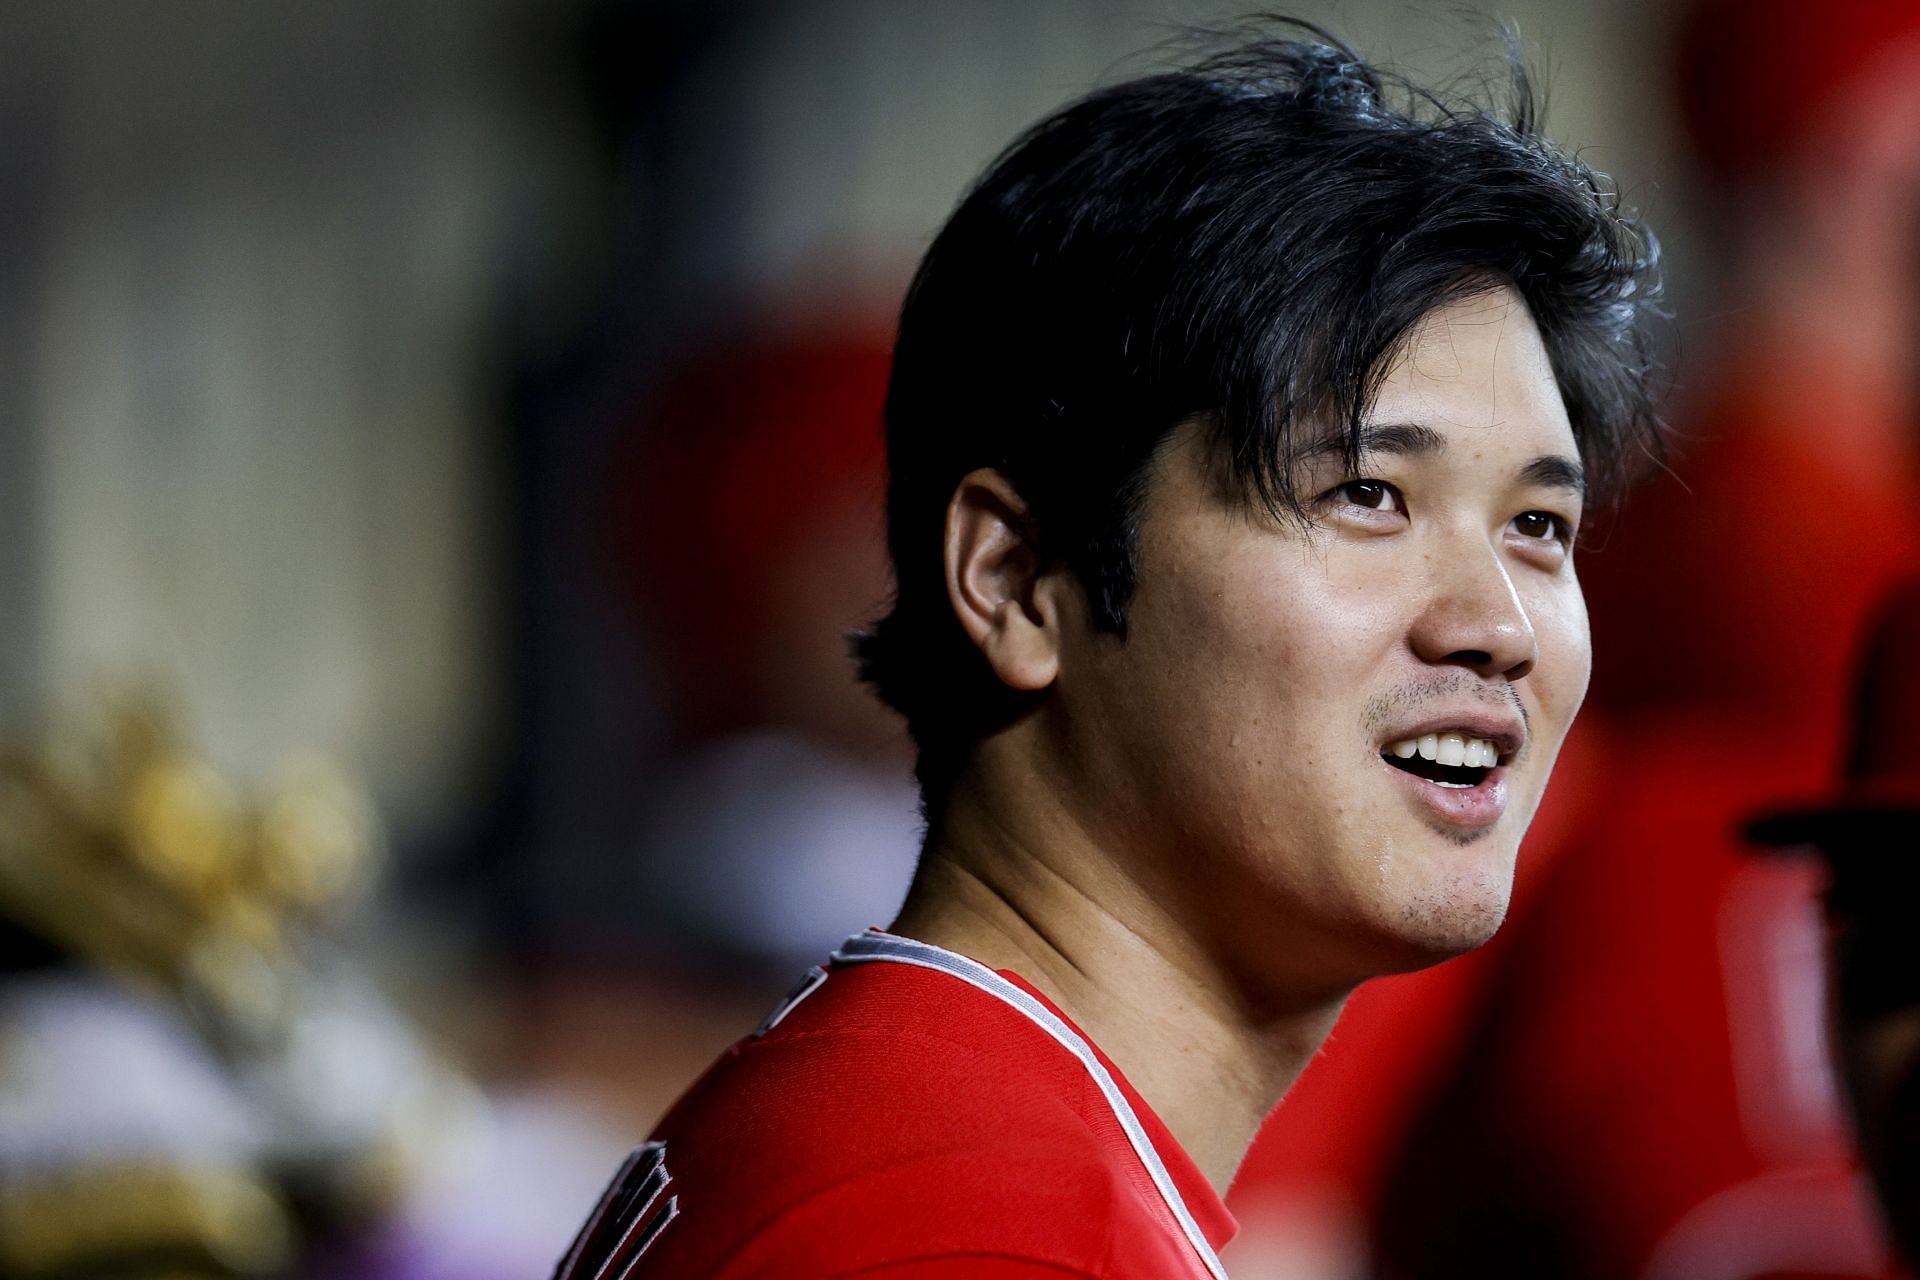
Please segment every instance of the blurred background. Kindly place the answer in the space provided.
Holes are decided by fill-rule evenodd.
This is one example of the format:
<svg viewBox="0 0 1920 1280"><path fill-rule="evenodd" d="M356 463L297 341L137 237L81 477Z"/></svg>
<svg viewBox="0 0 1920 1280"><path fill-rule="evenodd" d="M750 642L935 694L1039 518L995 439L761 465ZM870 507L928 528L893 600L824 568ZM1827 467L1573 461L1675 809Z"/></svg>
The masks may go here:
<svg viewBox="0 0 1920 1280"><path fill-rule="evenodd" d="M853 680L843 638L885 600L878 420L894 314L914 263L968 182L1023 126L1091 86L1148 70L1181 25L1232 19L1237 6L1104 0L484 0L412 3L64 2L0 8L0 1232L0 1274L12 1276L544 1276L617 1162L691 1077L828 948L897 908L920 836L905 733ZM1662 333L1682 447L1675 465L1582 550L1599 655L1593 695L1526 851L1509 928L1470 960L1369 986L1261 1138L1236 1187L1235 1276L1877 1277L1898 1274L1857 1166L1824 1044L1817 871L1747 853L1735 825L1758 805L1820 789L1841 754L1844 693L1863 620L1915 553L1915 320L1920 291L1920 6L1884 0L1527 0L1460 7L1353 1L1292 8L1431 80L1461 74L1496 47L1483 16L1512 19L1548 94L1548 132L1612 178L1665 244L1672 321Z"/></svg>

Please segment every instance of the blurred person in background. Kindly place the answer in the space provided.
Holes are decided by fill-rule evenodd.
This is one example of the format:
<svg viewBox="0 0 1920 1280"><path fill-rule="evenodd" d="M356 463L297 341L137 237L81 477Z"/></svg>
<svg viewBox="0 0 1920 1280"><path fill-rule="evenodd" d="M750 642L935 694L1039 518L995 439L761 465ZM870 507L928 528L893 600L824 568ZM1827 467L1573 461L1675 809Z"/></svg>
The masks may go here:
<svg viewBox="0 0 1920 1280"><path fill-rule="evenodd" d="M761 1274L1224 1274L1214 1252L1234 1230L1221 1198L1258 1124L1316 1049L1352 988L1372 975L1431 964L1484 942L1504 915L1516 850L1587 682L1587 628L1571 551L1585 502L1613 494L1641 451L1657 451L1640 315L1653 295L1648 247L1592 173L1540 138L1522 76L1505 116L1383 80L1347 48L1275 39L1093 95L1035 127L973 189L926 256L904 309L887 401L894 609L861 644L867 674L912 730L930 832L894 932L856 934L701 1079L624 1166L561 1263L561 1276Z"/></svg>
<svg viewBox="0 0 1920 1280"><path fill-rule="evenodd" d="M1512 919L1465 1055L1430 1095L1377 1214L1381 1249L1391 1276L1535 1276L1693 1280L1890 1275L1893 1268L1819 1034L1823 980L1817 877L1811 867L1744 857L1739 822L1770 797L1808 791L1828 775L1845 734L1841 714L1853 638L1920 545L1913 363L1920 316L1920 6L1866 1L1819 4L1698 4L1681 50L1679 92L1705 177L1724 260L1715 331L1689 356L1674 470L1596 538L1585 564L1595 618L1595 706L1606 719L1617 764L1538 891Z"/></svg>
<svg viewBox="0 0 1920 1280"><path fill-rule="evenodd" d="M881 525L884 472L879 425L889 352L883 339L776 331L750 333L687 360L647 408L632 445L614 466L607 496L641 624L661 665L672 671L666 758L640 795L635 866L652 909L643 924L667 944L706 954L754 979L786 980L846 932L847 923L891 919L912 866L921 829L907 743L896 719L854 686L844 636L884 598L887 586Z"/></svg>
<svg viewBox="0 0 1920 1280"><path fill-rule="evenodd" d="M1824 902L1832 1013L1828 1029L1849 1101L1852 1122L1885 1209L1888 1225L1910 1266L1920 1265L1920 947L1912 916L1920 894L1920 740L1912 733L1920 708L1920 577L1898 589L1872 627L1853 702L1854 730L1841 786L1812 804L1770 814L1749 827L1749 837L1762 845L1817 852L1825 870Z"/></svg>

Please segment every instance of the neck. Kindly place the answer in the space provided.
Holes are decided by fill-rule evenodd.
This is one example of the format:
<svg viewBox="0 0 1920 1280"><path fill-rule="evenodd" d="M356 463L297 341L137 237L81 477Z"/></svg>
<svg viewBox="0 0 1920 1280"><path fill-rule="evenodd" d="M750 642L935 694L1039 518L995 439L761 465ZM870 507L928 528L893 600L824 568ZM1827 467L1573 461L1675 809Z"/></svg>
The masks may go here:
<svg viewBox="0 0 1920 1280"><path fill-rule="evenodd" d="M1117 860L1087 846L1069 822L1003 822L958 789L927 843L912 889L891 931L970 956L992 968L1016 971L1069 1015L1114 1061L1214 1187L1224 1195L1260 1125L1323 1042L1344 1004L1345 991L1295 1000L1251 999L1195 938L1124 875Z"/></svg>

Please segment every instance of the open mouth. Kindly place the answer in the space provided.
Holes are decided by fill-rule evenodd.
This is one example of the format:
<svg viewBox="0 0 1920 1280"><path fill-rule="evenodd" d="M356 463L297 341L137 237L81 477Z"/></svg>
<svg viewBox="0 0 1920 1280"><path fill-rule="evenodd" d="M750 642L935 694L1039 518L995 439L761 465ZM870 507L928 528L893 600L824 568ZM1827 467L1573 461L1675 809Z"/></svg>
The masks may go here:
<svg viewBox="0 0 1920 1280"><path fill-rule="evenodd" d="M1446 788L1469 789L1482 784L1500 763L1498 748L1491 741L1458 734L1429 734L1421 737L1390 744L1382 750L1381 757L1388 765Z"/></svg>

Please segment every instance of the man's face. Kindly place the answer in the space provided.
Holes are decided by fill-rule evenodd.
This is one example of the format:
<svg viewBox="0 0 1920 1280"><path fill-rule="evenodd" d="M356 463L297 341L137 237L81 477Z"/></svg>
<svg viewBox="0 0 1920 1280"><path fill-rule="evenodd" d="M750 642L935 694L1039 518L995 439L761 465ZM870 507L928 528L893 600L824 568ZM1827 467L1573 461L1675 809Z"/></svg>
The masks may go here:
<svg viewBox="0 0 1920 1280"><path fill-rule="evenodd" d="M1196 424L1183 425L1158 456L1141 527L1137 583L1124 642L1074 624L1064 637L1057 688L1068 784L1093 799L1099 836L1155 900L1169 905L1234 964L1263 970L1267 982L1345 982L1431 962L1485 942L1504 918L1518 845L1589 681L1588 623L1569 544L1582 514L1576 444L1541 341L1523 302L1503 289L1437 310L1424 320L1387 376L1368 421L1372 444L1352 474L1335 451L1307 462L1300 487L1316 519L1305 529L1264 518L1225 490Z"/></svg>

